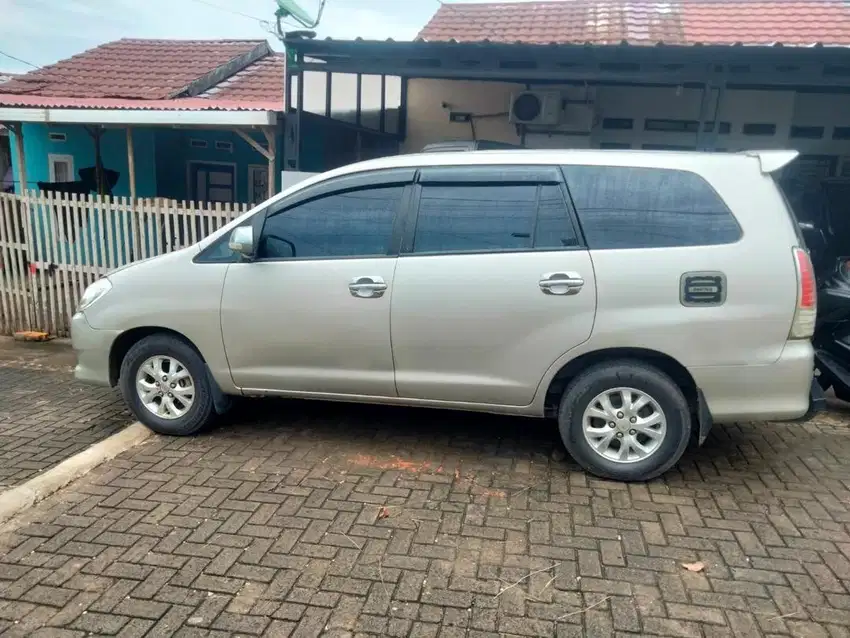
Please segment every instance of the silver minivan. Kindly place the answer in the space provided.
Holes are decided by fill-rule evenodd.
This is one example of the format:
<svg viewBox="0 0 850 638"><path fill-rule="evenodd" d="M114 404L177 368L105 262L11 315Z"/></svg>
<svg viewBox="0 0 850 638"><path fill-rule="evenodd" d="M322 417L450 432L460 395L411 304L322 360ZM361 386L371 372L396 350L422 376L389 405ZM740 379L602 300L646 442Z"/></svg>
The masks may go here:
<svg viewBox="0 0 850 638"><path fill-rule="evenodd" d="M192 435L229 407L229 396L278 396L457 409L554 418L568 452L591 473L620 480L647 480L676 464L690 441L703 442L713 422L798 419L812 410L813 349L810 342L816 314L813 270L793 218L772 176L796 157L792 150L733 154L573 150L567 151L492 151L403 155L351 165L302 181L189 248L117 269L87 289L71 324L79 380L119 387L135 416L158 433Z"/></svg>

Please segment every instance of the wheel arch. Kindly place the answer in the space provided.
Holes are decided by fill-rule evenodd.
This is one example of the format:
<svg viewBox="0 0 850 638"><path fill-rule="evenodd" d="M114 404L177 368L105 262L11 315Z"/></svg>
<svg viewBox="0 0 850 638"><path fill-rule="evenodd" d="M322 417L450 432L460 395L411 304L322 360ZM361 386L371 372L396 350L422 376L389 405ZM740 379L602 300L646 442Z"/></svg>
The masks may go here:
<svg viewBox="0 0 850 638"><path fill-rule="evenodd" d="M182 341L192 348L201 358L206 363L205 359L199 348L185 335L172 329L158 326L144 326L133 328L121 333L112 344L109 355L109 378L110 386L114 387L118 384L122 362L127 353L136 343L149 336L157 334L169 335Z"/></svg>
<svg viewBox="0 0 850 638"><path fill-rule="evenodd" d="M563 393L575 377L590 366L616 360L632 360L652 365L668 375L679 387L695 415L699 415L700 405L700 393L695 380L687 368L671 356L656 350L644 348L620 347L622 348L607 348L585 353L565 363L554 375L548 385L544 401L544 412L547 417L556 416Z"/></svg>

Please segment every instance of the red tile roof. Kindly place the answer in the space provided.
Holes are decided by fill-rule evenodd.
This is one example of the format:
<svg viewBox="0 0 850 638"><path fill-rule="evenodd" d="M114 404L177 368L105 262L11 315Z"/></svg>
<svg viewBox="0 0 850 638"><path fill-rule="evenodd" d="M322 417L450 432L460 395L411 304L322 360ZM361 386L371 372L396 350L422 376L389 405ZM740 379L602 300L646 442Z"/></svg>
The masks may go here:
<svg viewBox="0 0 850 638"><path fill-rule="evenodd" d="M670 2L650 0L564 0L515 3L444 3L419 34L419 38L430 41L493 42L537 44L617 44L652 45L662 43L672 45L774 45L803 46L816 45L850 46L850 5L842 0L681 0Z"/></svg>
<svg viewBox="0 0 850 638"><path fill-rule="evenodd" d="M187 90L192 82L212 73L235 58L262 50L266 41L204 40L144 40L124 39L105 44L49 66L14 78L0 86L0 105L16 107L91 108L208 110L283 110L284 58L265 49L264 55L199 96L186 96Z"/></svg>
<svg viewBox="0 0 850 638"><path fill-rule="evenodd" d="M202 96L217 100L228 100L237 99L241 100L276 101L283 105L283 99L286 55L274 53L254 63L202 94Z"/></svg>

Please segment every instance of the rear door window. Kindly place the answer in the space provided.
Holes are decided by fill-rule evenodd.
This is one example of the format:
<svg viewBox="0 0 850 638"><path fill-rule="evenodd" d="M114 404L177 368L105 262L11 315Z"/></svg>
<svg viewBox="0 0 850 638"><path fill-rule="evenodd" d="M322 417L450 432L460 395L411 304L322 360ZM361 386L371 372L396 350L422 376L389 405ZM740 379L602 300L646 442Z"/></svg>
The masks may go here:
<svg viewBox="0 0 850 638"><path fill-rule="evenodd" d="M701 177L691 172L678 170L636 167L582 166L565 166L564 170L569 190L589 248L598 249L659 248L726 244L738 241L741 237L741 230L731 212L715 190Z"/></svg>
<svg viewBox="0 0 850 638"><path fill-rule="evenodd" d="M491 183L487 184L425 184L422 189L413 246L413 253L516 251L555 249L578 245L578 240L560 187L553 184L526 184L506 185Z"/></svg>

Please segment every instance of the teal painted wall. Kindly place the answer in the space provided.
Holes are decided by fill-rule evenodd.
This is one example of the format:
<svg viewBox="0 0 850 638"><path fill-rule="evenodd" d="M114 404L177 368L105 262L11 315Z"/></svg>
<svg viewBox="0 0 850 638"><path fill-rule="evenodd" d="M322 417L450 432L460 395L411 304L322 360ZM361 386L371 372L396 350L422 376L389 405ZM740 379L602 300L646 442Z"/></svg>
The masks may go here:
<svg viewBox="0 0 850 638"><path fill-rule="evenodd" d="M235 196L237 202L249 202L249 165L267 166L267 160L239 136L232 132L224 130L162 129L157 132L156 157L156 179L159 196L188 201L193 195L188 183L189 166L190 162L201 162L235 164ZM280 167L282 163L282 139L279 135L276 148L281 149L276 155L275 186L277 191L280 186ZM215 149L216 141L232 143L233 151ZM191 140L200 140L206 142L207 148L196 148L191 145ZM265 140L261 134L253 134L253 138L265 146Z"/></svg>
<svg viewBox="0 0 850 638"><path fill-rule="evenodd" d="M47 229L58 230L56 241L57 258L66 262L69 255L79 255L80 263L91 265L105 265L108 259L101 249L102 239L107 233L107 228L100 228L98 217L74 219L69 212L63 211L57 216L56 209L48 213L38 205L30 208L31 229L33 233L34 249L30 259L43 262L49 261L51 240ZM24 156L27 168L27 189L36 190L38 181L50 181L49 158L50 154L69 155L74 159L74 179L78 179L78 169L95 165L94 141L83 126L66 125L24 124ZM155 144L155 129L139 128L133 130L133 136L137 193L138 197L152 197L156 195ZM101 139L101 156L105 167L119 172L119 179L112 191L114 196L130 196L126 129L105 129ZM118 216L113 214L112 231L119 263L130 259L129 247L118 241ZM13 156L13 176L18 190L20 178L17 164ZM53 141L48 138L51 132L65 133L65 141ZM53 217L48 226L47 214Z"/></svg>
<svg viewBox="0 0 850 638"><path fill-rule="evenodd" d="M248 167L253 164L267 168L267 160L240 137L229 131L161 128L133 128L137 197L163 197L181 200L190 198L187 181L190 162L224 162L236 165L236 202L249 201ZM122 219L118 213L113 214L108 226L101 227L98 217L71 219L65 212L49 211L33 205L30 209L30 221L35 245L29 259L42 262L50 262L51 232L56 233L56 246L61 262L79 251L80 263L92 265L106 265L109 259L101 248L102 238L112 235L119 263L138 257L130 254L130 248L121 238ZM74 159L74 179L78 170L95 164L94 142L83 126L66 125L24 124L24 155L27 167L27 189L36 190L38 181L50 181L48 158L50 154L69 155ZM101 154L105 168L116 170L120 173L113 196L130 196L126 136L126 129L105 129L101 142ZM278 149L275 176L275 188L279 191L283 151L283 140L280 134L277 140ZM215 141L226 141L233 143L233 151L215 149ZM190 139L201 139L207 141L207 149L193 148ZM50 132L65 133L65 141L53 141L48 137ZM13 177L18 185L20 177L17 164L13 159ZM262 134L255 134L254 139L264 142ZM148 245L152 237L145 237L144 242Z"/></svg>
<svg viewBox="0 0 850 638"><path fill-rule="evenodd" d="M253 165L267 166L267 160L236 134L226 130L207 130L163 128L134 128L133 133L137 197L163 197L181 200L190 199L192 195L188 189L188 167L190 162L222 162L236 165L236 202L249 202L248 166ZM50 180L48 158L49 154L73 155L75 171L95 164L94 142L83 126L66 125L24 124L24 153L27 166L27 189L37 189L37 182ZM129 172L125 129L106 129L101 140L101 151L104 167L119 171L120 177L112 193L116 196L129 196ZM276 187L279 191L283 136L277 136ZM231 142L234 151L216 150L215 141ZM66 141L51 141L47 135L51 132L66 134ZM192 139L207 141L207 148L196 148L189 145ZM18 182L20 178L17 165L13 157L13 178ZM254 139L264 144L264 137L260 134L253 134Z"/></svg>
<svg viewBox="0 0 850 638"><path fill-rule="evenodd" d="M83 126L71 125L24 124L24 153L27 169L27 189L36 189L38 181L50 181L48 158L49 154L73 155L75 172L82 168L95 165L94 141ZM150 128L136 128L133 132L134 152L136 171L137 197L154 197L157 193L155 161L156 131ZM126 134L125 129L106 129L101 139L101 153L104 167L118 171L121 175L112 193L116 196L129 196L129 172L127 155ZM66 141L51 141L47 135L51 132L66 134ZM17 185L20 179L17 163L13 154L13 175Z"/></svg>

